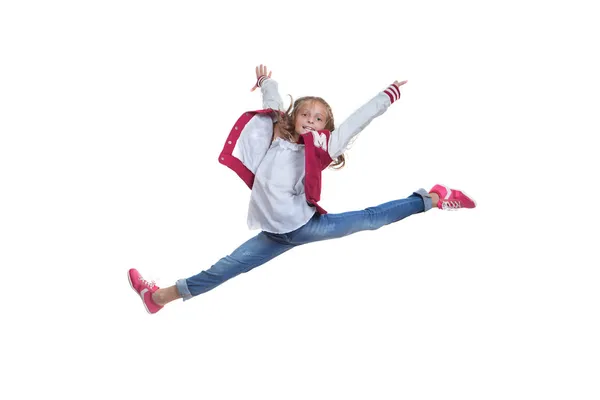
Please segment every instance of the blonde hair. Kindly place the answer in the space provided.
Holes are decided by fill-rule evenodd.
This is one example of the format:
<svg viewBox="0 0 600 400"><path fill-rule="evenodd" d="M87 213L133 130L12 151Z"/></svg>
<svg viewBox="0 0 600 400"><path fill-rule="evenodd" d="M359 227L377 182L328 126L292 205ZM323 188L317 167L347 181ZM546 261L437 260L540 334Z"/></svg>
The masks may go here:
<svg viewBox="0 0 600 400"><path fill-rule="evenodd" d="M307 102L312 102L316 101L322 104L326 109L327 114L326 119L325 129L332 133L335 128L333 113L331 107L323 98L315 96L306 96L298 98L295 102L291 96L290 97L292 100L288 109L285 113L277 113L277 122L279 125L279 132L284 139L294 143L297 139L297 135L295 131L295 124L297 115L302 105ZM329 167L336 169L341 169L345 164L345 159L344 154L342 154L333 160Z"/></svg>

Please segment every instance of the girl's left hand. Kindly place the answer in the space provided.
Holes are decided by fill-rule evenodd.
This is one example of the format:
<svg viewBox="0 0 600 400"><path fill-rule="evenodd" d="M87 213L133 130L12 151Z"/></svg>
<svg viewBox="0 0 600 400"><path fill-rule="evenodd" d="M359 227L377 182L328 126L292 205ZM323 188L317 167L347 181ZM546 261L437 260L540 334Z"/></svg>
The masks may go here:
<svg viewBox="0 0 600 400"><path fill-rule="evenodd" d="M407 83L407 80L406 80L399 82L396 80L394 83L395 85L399 87Z"/></svg>
<svg viewBox="0 0 600 400"><path fill-rule="evenodd" d="M267 76L269 79L272 75L272 71L268 71L268 69L266 65L261 65L256 67L256 75L257 81L258 83L258 79L262 76ZM259 87L256 83L251 90L252 91L256 90Z"/></svg>

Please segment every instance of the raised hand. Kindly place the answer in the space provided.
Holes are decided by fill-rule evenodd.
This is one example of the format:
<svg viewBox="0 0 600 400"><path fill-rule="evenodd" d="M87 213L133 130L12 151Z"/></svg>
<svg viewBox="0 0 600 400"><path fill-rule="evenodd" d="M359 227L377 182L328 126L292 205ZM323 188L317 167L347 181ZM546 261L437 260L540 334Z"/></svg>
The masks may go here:
<svg viewBox="0 0 600 400"><path fill-rule="evenodd" d="M266 76L269 78L271 77L272 71L268 71L268 70L267 66L261 64L261 65L256 67L256 77L257 81L253 88L250 90L252 91L256 90L259 86L258 85L258 79L262 76Z"/></svg>
<svg viewBox="0 0 600 400"><path fill-rule="evenodd" d="M408 81L406 80L399 82L396 80L394 83L395 85L399 87L407 83Z"/></svg>

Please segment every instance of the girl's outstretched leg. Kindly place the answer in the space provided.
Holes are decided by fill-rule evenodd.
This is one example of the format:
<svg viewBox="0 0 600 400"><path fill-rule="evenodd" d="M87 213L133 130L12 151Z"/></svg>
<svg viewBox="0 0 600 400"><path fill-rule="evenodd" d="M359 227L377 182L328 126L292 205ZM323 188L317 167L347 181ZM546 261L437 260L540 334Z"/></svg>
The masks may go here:
<svg viewBox="0 0 600 400"><path fill-rule="evenodd" d="M334 214L315 215L306 225L290 234L290 242L296 245L312 242L343 237L361 231L378 229L384 226L399 221L411 215L424 212L432 208L432 197L425 189L420 189L406 198L387 202L374 207L370 207L363 210Z"/></svg>
<svg viewBox="0 0 600 400"><path fill-rule="evenodd" d="M249 271L263 264L294 247L295 246L287 241L286 235L270 234L265 232L261 232L243 244L229 255L222 258L210 268L196 275L186 279L181 279L177 281L175 286L178 293L184 301L213 289L228 280L238 275Z"/></svg>
<svg viewBox="0 0 600 400"><path fill-rule="evenodd" d="M221 259L210 268L190 278L178 280L175 285L161 289L153 282L146 281L136 269L130 269L128 273L129 281L132 287L140 296L147 311L152 314L157 312L163 308L165 304L180 298L186 300L212 289L230 279L263 264L277 256L293 248L295 244L290 244L285 234L273 234L262 232L240 246L231 254Z"/></svg>

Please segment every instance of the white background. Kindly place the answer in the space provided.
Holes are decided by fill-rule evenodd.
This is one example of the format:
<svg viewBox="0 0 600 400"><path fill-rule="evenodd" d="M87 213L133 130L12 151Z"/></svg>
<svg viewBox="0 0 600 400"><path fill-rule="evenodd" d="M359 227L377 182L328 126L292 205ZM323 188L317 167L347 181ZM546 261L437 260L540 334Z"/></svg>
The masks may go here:
<svg viewBox="0 0 600 400"><path fill-rule="evenodd" d="M598 256L598 147L590 142L599 133L598 20L586 2L507 1L490 6L477 2L278 2L119 1L4 1L0 7L0 257L2 292L0 397L4 399L60 398L65 399L139 398L252 399L600 399L600 278ZM262 63L272 69L283 96L319 95L331 103L337 123L396 79L408 79L401 100L364 130L348 152L347 168L325 172L321 205L331 213L359 209L409 195L415 189L441 183L466 191L478 201L478 208L451 213L433 210L379 230L300 247L189 302L174 302L155 315L148 315L127 281L126 271L133 266L163 287L202 271L254 234L245 227L249 191L235 174L216 161L229 130L242 111L260 108L260 92L251 92L255 66Z"/></svg>

